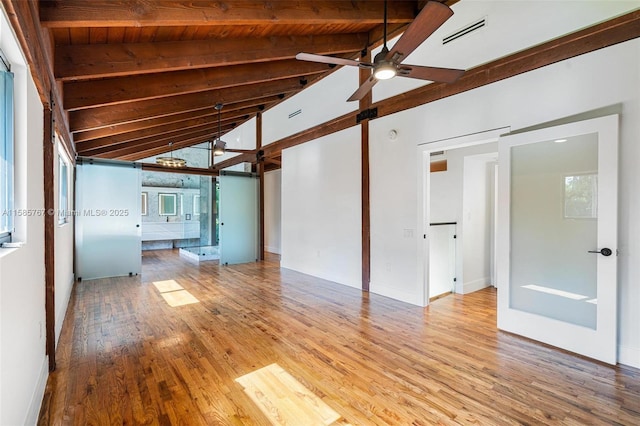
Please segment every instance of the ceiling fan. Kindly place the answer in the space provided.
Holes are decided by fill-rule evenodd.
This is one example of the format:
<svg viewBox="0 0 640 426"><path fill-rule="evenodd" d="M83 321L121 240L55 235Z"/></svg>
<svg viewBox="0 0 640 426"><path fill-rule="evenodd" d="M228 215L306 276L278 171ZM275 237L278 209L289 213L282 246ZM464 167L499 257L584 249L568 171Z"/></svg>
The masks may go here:
<svg viewBox="0 0 640 426"><path fill-rule="evenodd" d="M390 51L387 46L387 0L384 1L384 42L382 50L375 57L373 63L367 63L349 59L306 53L298 53L295 59L330 64L355 66L373 71L371 75L351 96L348 101L360 100L369 92L378 81L392 78L397 75L403 77L449 83L455 82L464 72L464 70L403 64L402 61L421 44L447 20L453 15L453 11L445 4L434 1L428 1L423 8Z"/></svg>

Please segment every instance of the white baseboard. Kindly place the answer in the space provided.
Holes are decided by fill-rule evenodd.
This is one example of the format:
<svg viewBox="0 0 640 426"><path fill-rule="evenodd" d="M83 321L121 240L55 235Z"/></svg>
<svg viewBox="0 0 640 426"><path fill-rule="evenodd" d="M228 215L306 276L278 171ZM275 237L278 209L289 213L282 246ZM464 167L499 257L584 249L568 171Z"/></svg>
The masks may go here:
<svg viewBox="0 0 640 426"><path fill-rule="evenodd" d="M44 395L49 374L48 367L48 357L45 357L40 371L39 377L30 402L24 425L37 425L39 415Z"/></svg>
<svg viewBox="0 0 640 426"><path fill-rule="evenodd" d="M635 348L627 346L620 345L618 349L618 363L628 366L636 368L640 368L640 348Z"/></svg>
<svg viewBox="0 0 640 426"><path fill-rule="evenodd" d="M468 294L482 289L487 287L491 285L491 281L490 277L485 277L483 278L463 283L461 291L458 293L464 294Z"/></svg>

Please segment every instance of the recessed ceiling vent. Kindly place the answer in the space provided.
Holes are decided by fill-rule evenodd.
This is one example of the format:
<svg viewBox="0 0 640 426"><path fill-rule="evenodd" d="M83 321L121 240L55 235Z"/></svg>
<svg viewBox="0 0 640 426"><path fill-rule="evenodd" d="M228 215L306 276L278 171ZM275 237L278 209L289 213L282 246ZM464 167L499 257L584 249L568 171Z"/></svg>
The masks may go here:
<svg viewBox="0 0 640 426"><path fill-rule="evenodd" d="M433 157L437 156L444 155L444 151L442 150L440 151L435 151L430 153L430 156Z"/></svg>
<svg viewBox="0 0 640 426"><path fill-rule="evenodd" d="M302 113L302 111L301 109L297 109L299 110L293 112L288 115L289 120L290 119Z"/></svg>
<svg viewBox="0 0 640 426"><path fill-rule="evenodd" d="M443 39L443 45L447 44L453 41L465 36L486 26L487 22L486 16L470 24L469 24L453 33Z"/></svg>

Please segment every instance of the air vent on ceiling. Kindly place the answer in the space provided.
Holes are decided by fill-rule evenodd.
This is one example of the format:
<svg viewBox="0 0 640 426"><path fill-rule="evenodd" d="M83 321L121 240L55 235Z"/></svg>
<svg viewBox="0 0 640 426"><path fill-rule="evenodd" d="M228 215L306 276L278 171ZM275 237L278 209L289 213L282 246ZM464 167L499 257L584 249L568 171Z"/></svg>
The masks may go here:
<svg viewBox="0 0 640 426"><path fill-rule="evenodd" d="M300 109L298 110L293 112L288 115L289 120L290 119L302 113L302 110Z"/></svg>
<svg viewBox="0 0 640 426"><path fill-rule="evenodd" d="M444 153L443 149L442 151L435 151L430 153L430 155L431 157L443 155Z"/></svg>
<svg viewBox="0 0 640 426"><path fill-rule="evenodd" d="M487 25L487 19L488 18L484 17L470 24L469 24L453 33L443 39L443 45L451 42L469 34Z"/></svg>

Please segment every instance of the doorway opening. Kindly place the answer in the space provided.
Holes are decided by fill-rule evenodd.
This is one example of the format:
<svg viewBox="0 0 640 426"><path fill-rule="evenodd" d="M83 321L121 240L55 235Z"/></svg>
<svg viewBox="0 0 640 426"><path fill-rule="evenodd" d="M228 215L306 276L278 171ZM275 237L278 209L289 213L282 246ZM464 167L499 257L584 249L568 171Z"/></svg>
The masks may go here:
<svg viewBox="0 0 640 426"><path fill-rule="evenodd" d="M422 196L421 209L424 239L423 254L419 260L423 264L424 304L451 293L468 293L496 284L495 271L496 187L498 138L509 131L509 127L419 145L422 176ZM445 171L435 171L431 166L432 161L444 162L448 163Z"/></svg>

